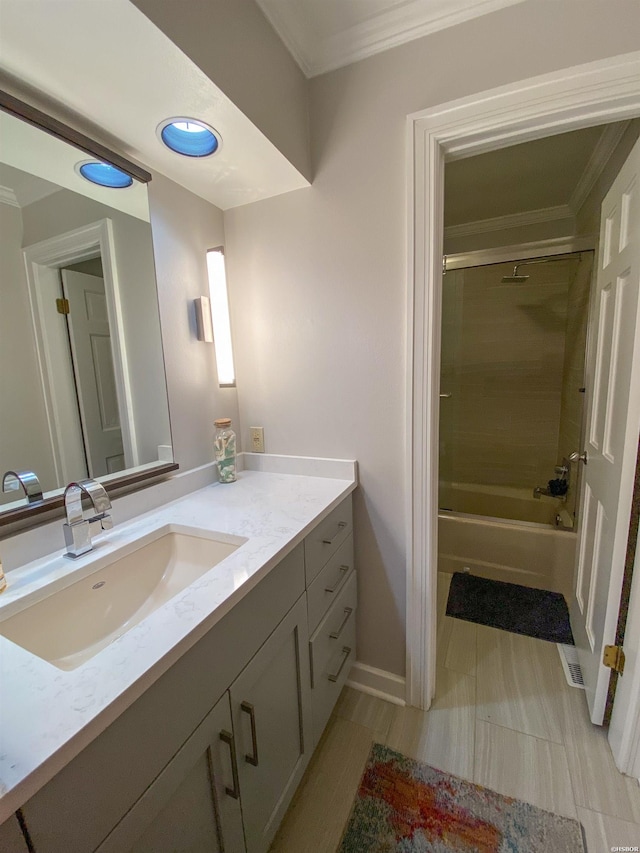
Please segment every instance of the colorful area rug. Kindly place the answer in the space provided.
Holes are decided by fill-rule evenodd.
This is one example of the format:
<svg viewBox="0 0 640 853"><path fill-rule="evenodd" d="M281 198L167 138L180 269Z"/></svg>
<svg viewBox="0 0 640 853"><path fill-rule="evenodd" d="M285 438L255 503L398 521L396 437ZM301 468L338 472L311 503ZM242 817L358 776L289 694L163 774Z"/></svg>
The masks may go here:
<svg viewBox="0 0 640 853"><path fill-rule="evenodd" d="M446 615L453 617L561 644L574 645L567 604L562 594L479 577L470 573L456 572L452 577L447 604Z"/></svg>
<svg viewBox="0 0 640 853"><path fill-rule="evenodd" d="M577 821L542 810L517 799L509 798L406 757L380 744L373 744L339 853L469 853L584 853L581 827Z"/></svg>

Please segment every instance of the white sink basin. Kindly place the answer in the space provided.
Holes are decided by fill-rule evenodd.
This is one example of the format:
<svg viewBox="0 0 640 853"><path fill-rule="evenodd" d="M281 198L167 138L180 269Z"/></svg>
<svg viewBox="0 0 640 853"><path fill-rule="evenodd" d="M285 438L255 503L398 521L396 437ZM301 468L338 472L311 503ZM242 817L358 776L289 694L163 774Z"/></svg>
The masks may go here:
<svg viewBox="0 0 640 853"><path fill-rule="evenodd" d="M246 540L222 535L203 536L171 530L120 557L116 551L109 564L67 587L29 606L0 623L0 634L63 671L77 668L183 590L232 553Z"/></svg>

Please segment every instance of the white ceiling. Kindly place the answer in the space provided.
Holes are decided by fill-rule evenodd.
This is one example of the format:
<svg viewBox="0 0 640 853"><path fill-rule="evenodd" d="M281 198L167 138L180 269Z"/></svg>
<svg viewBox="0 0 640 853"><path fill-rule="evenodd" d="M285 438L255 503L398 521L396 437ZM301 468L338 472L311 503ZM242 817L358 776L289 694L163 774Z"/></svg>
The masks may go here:
<svg viewBox="0 0 640 853"><path fill-rule="evenodd" d="M0 0L0 68L117 138L124 153L224 209L309 185L307 181L201 70L128 0ZM447 167L447 223L449 228L532 211L539 219L572 215L619 138L615 125L606 130L589 129L526 144L451 163ZM323 43L335 46L348 32L350 50L374 52L389 46L389 39L407 40L423 34L424 27L441 28L520 0L257 0L265 8L285 14L289 22L302 21L306 48L316 52L309 65L317 69ZM169 115L196 115L211 123L223 136L222 150L212 158L194 161L169 152L156 138L156 125ZM364 32L381 36L363 48ZM340 62L351 61L343 51Z"/></svg>
<svg viewBox="0 0 640 853"><path fill-rule="evenodd" d="M259 5L307 77L312 77L383 51L412 40L523 1L519 0L255 0Z"/></svg>
<svg viewBox="0 0 640 853"><path fill-rule="evenodd" d="M0 69L61 104L120 141L124 153L222 208L226 209L309 185L307 181L263 134L186 55L128 0L0 0ZM214 157L193 160L171 152L156 138L156 126L165 118L184 115L195 116L217 128L224 142Z"/></svg>
<svg viewBox="0 0 640 853"><path fill-rule="evenodd" d="M575 218L629 124L625 121L556 135L447 163L445 173L445 224L447 236L458 236L543 221Z"/></svg>

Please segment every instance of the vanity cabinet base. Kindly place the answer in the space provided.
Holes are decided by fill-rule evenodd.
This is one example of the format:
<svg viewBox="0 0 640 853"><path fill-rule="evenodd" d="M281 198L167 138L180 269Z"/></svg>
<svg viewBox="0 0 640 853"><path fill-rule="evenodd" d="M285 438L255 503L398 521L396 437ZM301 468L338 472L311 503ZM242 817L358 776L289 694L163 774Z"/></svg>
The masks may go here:
<svg viewBox="0 0 640 853"><path fill-rule="evenodd" d="M232 727L229 695L226 693L144 794L99 847L96 853L158 853L162 851L209 851L213 853L245 853L242 817L239 795L235 782L236 775L231 749Z"/></svg>
<svg viewBox="0 0 640 853"><path fill-rule="evenodd" d="M22 814L36 853L151 853L205 850L215 853L266 853L305 770L355 659L356 574L353 565L352 514L350 497L343 502L189 650L151 686L101 734L22 807ZM309 638L309 620L315 629Z"/></svg>
<svg viewBox="0 0 640 853"><path fill-rule="evenodd" d="M24 838L18 819L16 815L13 815L0 826L0 850L3 853L29 853L27 844Z"/></svg>
<svg viewBox="0 0 640 853"><path fill-rule="evenodd" d="M100 735L23 806L22 810L36 853L89 853L97 848L159 775L216 704L237 676L304 592L303 546L299 545L194 646L148 689Z"/></svg>
<svg viewBox="0 0 640 853"><path fill-rule="evenodd" d="M247 853L266 853L312 754L310 690L308 657L306 651L308 642L305 595L303 595L230 688Z"/></svg>

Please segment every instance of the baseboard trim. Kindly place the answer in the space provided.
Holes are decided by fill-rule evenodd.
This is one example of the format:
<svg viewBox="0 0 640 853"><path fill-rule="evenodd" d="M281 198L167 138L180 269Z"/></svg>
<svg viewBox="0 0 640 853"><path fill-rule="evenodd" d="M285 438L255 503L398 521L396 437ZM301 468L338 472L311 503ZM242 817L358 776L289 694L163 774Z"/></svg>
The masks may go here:
<svg viewBox="0 0 640 853"><path fill-rule="evenodd" d="M367 665L356 661L352 667L346 685L352 688L392 703L403 707L406 703L405 698L406 692L405 678Z"/></svg>

